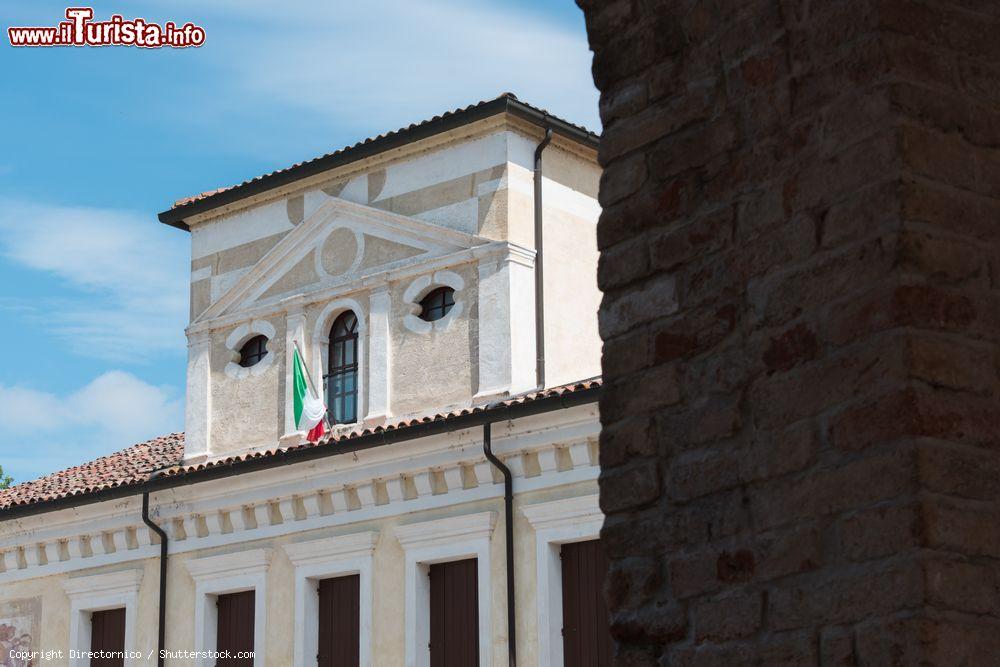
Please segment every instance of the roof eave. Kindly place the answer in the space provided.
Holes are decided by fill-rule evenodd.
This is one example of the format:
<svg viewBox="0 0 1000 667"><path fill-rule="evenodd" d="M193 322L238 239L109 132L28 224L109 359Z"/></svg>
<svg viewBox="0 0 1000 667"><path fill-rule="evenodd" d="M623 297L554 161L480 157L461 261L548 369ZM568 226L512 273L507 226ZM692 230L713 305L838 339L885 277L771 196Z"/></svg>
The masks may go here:
<svg viewBox="0 0 1000 667"><path fill-rule="evenodd" d="M254 180L158 213L159 222L190 232L187 220L191 217L344 165L490 117L502 113L507 113L530 122L594 149L598 148L599 136L526 104L509 96L503 96L468 109L440 116L412 127L392 133L335 153Z"/></svg>
<svg viewBox="0 0 1000 667"><path fill-rule="evenodd" d="M215 464L179 474L156 476L142 482L122 484L37 502L17 504L0 510L0 523L14 519L153 492L291 464L311 461L452 431L531 416L560 409L570 408L598 402L602 391L602 384L592 384L584 388L510 404L490 406L480 410L387 430L380 430L342 441L331 441L319 446L301 447L278 451L271 455Z"/></svg>

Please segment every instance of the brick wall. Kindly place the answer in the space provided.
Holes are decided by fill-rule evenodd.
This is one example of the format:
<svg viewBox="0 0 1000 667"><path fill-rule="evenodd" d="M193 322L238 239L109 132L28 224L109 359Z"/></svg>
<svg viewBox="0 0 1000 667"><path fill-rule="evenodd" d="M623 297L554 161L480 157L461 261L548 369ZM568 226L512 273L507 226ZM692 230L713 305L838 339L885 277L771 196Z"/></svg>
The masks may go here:
<svg viewBox="0 0 1000 667"><path fill-rule="evenodd" d="M605 294L600 314L604 362L601 504L608 517L603 533L613 565L607 589L619 665L994 665L1000 663L1000 365L1000 3L981 0L930 1L578 0L585 11L603 120L599 283Z"/></svg>

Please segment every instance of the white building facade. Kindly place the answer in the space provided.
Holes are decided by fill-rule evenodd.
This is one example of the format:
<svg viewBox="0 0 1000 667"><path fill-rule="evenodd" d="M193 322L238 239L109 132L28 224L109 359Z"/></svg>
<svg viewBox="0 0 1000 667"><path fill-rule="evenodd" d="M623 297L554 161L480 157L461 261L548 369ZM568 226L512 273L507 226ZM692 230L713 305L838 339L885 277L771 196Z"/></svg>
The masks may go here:
<svg viewBox="0 0 1000 667"><path fill-rule="evenodd" d="M215 665L214 650L249 646L254 656L234 665L506 665L511 646L520 665L573 665L576 650L604 651L607 644L566 643L596 602L568 603L563 587L571 584L573 601L599 587L592 550L574 549L572 573L566 567L568 548L597 540L603 519L597 502L600 342L597 329L596 240L598 169L595 136L506 95L228 189L177 202L160 220L190 232L192 253L185 433L162 437L90 464L0 492L0 623L15 629L19 649L64 651L51 664L92 664L68 653L113 643L131 653L123 664L153 664L161 640L169 665ZM293 418L292 354L297 347L331 413L330 432L317 443L309 443ZM508 598L512 583L514 607L512 643ZM545 242L538 254L537 221Z"/></svg>

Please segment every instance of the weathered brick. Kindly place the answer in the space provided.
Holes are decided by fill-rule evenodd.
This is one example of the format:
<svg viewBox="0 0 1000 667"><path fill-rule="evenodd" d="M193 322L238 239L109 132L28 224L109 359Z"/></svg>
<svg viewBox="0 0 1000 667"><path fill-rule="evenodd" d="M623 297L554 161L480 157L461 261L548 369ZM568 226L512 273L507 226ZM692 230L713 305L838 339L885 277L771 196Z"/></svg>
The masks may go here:
<svg viewBox="0 0 1000 667"><path fill-rule="evenodd" d="M934 559L926 563L926 576L928 599L935 607L980 615L997 615L1000 610L1000 585L994 568L958 560Z"/></svg>
<svg viewBox="0 0 1000 667"><path fill-rule="evenodd" d="M660 496L661 486L659 470L654 461L647 459L634 461L631 465L623 465L615 468L602 470L599 481L601 490L601 508L606 514L636 508L654 501Z"/></svg>
<svg viewBox="0 0 1000 667"><path fill-rule="evenodd" d="M617 561L610 567L605 584L605 595L609 608L613 611L620 608L638 608L648 603L661 587L663 580L658 561L653 558L643 557L641 558L629 558Z"/></svg>
<svg viewBox="0 0 1000 667"><path fill-rule="evenodd" d="M924 527L927 545L933 548L974 556L987 556L1000 559L1000 532L997 528L1000 523L1000 510L994 503L984 507L979 504L966 504L942 498L926 502L924 514Z"/></svg>
<svg viewBox="0 0 1000 667"><path fill-rule="evenodd" d="M996 484L1000 476L1000 452L993 449L955 445L938 441L920 443L917 450L921 479L928 490L957 497L985 501L1000 501L1000 485Z"/></svg>
<svg viewBox="0 0 1000 667"><path fill-rule="evenodd" d="M818 574L786 587L777 587L769 596L769 625L774 630L786 630L859 621L872 614L885 614L920 607L924 598L923 572L917 561L887 567L870 569L860 573Z"/></svg>
<svg viewBox="0 0 1000 667"><path fill-rule="evenodd" d="M635 154L606 167L602 175L600 186L599 197L601 205L605 207L609 206L636 192L646 180L648 174L645 155L641 154Z"/></svg>
<svg viewBox="0 0 1000 667"><path fill-rule="evenodd" d="M761 592L738 592L702 600L693 604L692 609L695 642L700 643L707 641L727 641L751 636L761 627L763 603Z"/></svg>
<svg viewBox="0 0 1000 667"><path fill-rule="evenodd" d="M914 503L902 505L882 505L862 510L845 517L837 523L835 531L837 543L836 552L840 558L850 561L863 561L885 557L910 549L919 547L921 543L920 507Z"/></svg>
<svg viewBox="0 0 1000 667"><path fill-rule="evenodd" d="M857 667L858 663L854 647L855 641L853 635L849 629L835 627L826 629L821 633L820 642L820 659L819 664L825 667Z"/></svg>
<svg viewBox="0 0 1000 667"><path fill-rule="evenodd" d="M839 514L852 509L911 495L917 488L918 480L916 456L911 448L900 448L893 451L874 454L845 463L840 466L812 471L801 478L784 480L757 488L751 498L751 510L760 529L779 526L800 520Z"/></svg>
<svg viewBox="0 0 1000 667"><path fill-rule="evenodd" d="M863 449L879 443L917 436L936 437L976 445L995 445L1000 442L1000 408L993 400L971 395L964 396L909 388L901 388L846 408L831 417L828 436L834 446L847 450Z"/></svg>
<svg viewBox="0 0 1000 667"><path fill-rule="evenodd" d="M653 603L634 608L616 612L611 615L611 635L619 641L658 642L670 642L683 638L687 633L688 620L685 609L679 606L667 607Z"/></svg>
<svg viewBox="0 0 1000 667"><path fill-rule="evenodd" d="M601 285L605 290L599 326L605 341L601 500L607 516L601 535L613 564L609 595L616 617L616 661L622 665L789 665L936 664L993 665L1000 650L996 582L1000 580L1000 418L997 351L1000 338L1000 61L1000 10L986 0L851 0L833 3L761 0L710 4L693 0L602 3L580 0L586 14L606 131L602 145ZM680 622L686 604L692 628Z"/></svg>
<svg viewBox="0 0 1000 667"><path fill-rule="evenodd" d="M658 443L652 420L649 416L644 415L615 422L603 429L600 436L600 463L603 468L609 468L621 465L636 458L647 458L658 454Z"/></svg>

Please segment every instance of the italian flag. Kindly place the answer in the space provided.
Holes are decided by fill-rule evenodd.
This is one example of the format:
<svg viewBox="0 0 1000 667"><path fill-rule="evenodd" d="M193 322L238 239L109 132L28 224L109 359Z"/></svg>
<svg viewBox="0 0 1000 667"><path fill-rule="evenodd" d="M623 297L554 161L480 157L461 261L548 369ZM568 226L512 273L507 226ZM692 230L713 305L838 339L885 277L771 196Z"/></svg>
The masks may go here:
<svg viewBox="0 0 1000 667"><path fill-rule="evenodd" d="M321 399L315 395L311 388L307 373L296 346L293 352L293 406L296 428L301 431L307 431L307 441L316 442L325 432L325 421L326 407Z"/></svg>

